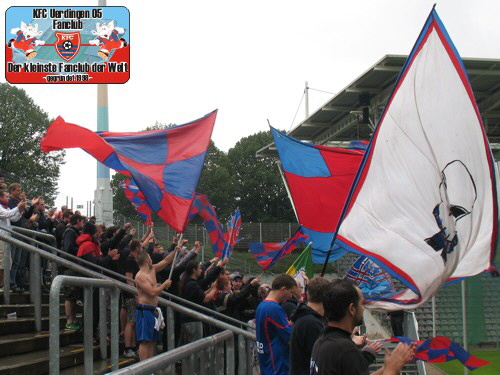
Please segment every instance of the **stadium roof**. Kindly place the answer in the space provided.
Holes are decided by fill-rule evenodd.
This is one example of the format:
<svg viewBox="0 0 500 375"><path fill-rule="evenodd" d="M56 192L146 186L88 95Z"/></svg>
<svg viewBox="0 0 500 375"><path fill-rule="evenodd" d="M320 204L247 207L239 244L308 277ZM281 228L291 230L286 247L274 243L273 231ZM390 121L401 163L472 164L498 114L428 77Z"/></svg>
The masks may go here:
<svg viewBox="0 0 500 375"><path fill-rule="evenodd" d="M293 138L311 143L340 147L352 140L369 140L378 119L385 106L397 78L407 57L402 55L386 55L361 75L288 133ZM463 62L467 71L492 149L500 151L500 60L472 58L464 58ZM276 149L273 143L257 151L257 156L263 156L276 155Z"/></svg>

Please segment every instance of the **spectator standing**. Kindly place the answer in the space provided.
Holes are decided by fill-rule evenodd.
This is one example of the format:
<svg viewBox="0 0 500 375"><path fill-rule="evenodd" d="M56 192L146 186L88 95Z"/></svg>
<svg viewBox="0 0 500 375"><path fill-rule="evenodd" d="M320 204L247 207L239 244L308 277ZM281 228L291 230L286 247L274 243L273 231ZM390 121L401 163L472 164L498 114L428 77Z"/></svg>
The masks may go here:
<svg viewBox="0 0 500 375"><path fill-rule="evenodd" d="M241 320L241 312L240 308L242 303L251 294L252 290L257 290L260 279L255 277L251 282L246 284L242 289L235 293L235 292L231 290L231 286L229 280L230 276L228 270L223 270L220 274L215 284L217 289L214 298L215 307L217 311L222 313L235 319Z"/></svg>
<svg viewBox="0 0 500 375"><path fill-rule="evenodd" d="M10 282L11 291L20 293L25 291L24 286L26 282L26 265L28 257L28 253L16 246L11 246L11 257ZM20 202L25 200L25 196L19 183L12 183L8 188L10 196L8 206L11 209L17 207ZM33 218L33 210L38 203L38 199L33 199L30 207L25 208L23 215L16 221L11 221L11 225L14 226L24 228L27 220Z"/></svg>
<svg viewBox="0 0 500 375"><path fill-rule="evenodd" d="M290 320L297 309L299 302L302 298L302 286L299 280L295 279L297 286L291 298L281 304L281 306L285 311L288 320Z"/></svg>
<svg viewBox="0 0 500 375"><path fill-rule="evenodd" d="M323 320L324 310L323 303L325 291L329 284L329 281L322 277L315 277L310 282L308 286L307 297L307 303L300 304L292 317L293 326L291 336L290 361L290 375L308 375L310 370L310 360L313 346L324 327Z"/></svg>
<svg viewBox="0 0 500 375"><path fill-rule="evenodd" d="M390 319L392 331L393 331L393 337L402 336L404 336L403 326L404 318L404 310L398 310L394 311L388 312L388 315Z"/></svg>
<svg viewBox="0 0 500 375"><path fill-rule="evenodd" d="M186 269L182 278L179 284L180 296L185 299L200 305L207 304L212 301L217 290L216 285L214 282L222 271L229 259L218 262L217 266L211 267L206 271L206 277L202 277L204 272L202 267L197 260L191 261L186 265ZM203 323L185 315L181 315L181 328L179 342L179 346L201 339L203 336ZM212 284L209 290L210 283Z"/></svg>
<svg viewBox="0 0 500 375"><path fill-rule="evenodd" d="M239 273L236 272L230 275L231 284L231 288L233 292L238 293L241 289L243 285L243 275Z"/></svg>
<svg viewBox="0 0 500 375"><path fill-rule="evenodd" d="M67 253L76 256L78 252L78 245L76 241L80 234L80 232L83 227L83 218L78 215L72 215L70 221L70 226L67 227L62 238L62 250ZM64 287L65 311L67 321L65 327L66 330L71 330L75 331L81 329L76 319L75 308L76 310L76 301L81 298L79 289L71 286ZM70 276L77 276L77 273L70 269L66 269L63 274Z"/></svg>
<svg viewBox="0 0 500 375"><path fill-rule="evenodd" d="M113 261L118 259L119 255L117 249L110 250L107 256L103 256L100 247L100 239L102 232L102 226L97 226L90 222L86 222L83 227L82 234L75 240L78 247L77 257L81 258L98 266L108 268ZM98 333L97 332L99 317L99 295L97 287L93 292L93 324L94 334Z"/></svg>
<svg viewBox="0 0 500 375"><path fill-rule="evenodd" d="M259 304L256 313L256 342L260 368L262 375L287 375L289 371L289 343L291 335L291 325L287 319L285 312L280 304L291 298L297 287L294 278L286 274L281 274L274 279L272 284L270 293L264 301Z"/></svg>
<svg viewBox="0 0 500 375"><path fill-rule="evenodd" d="M367 359L366 354L361 351L352 340L351 335L355 327L362 323L364 309L363 304L363 296L360 289L348 280L336 280L329 285L324 297L324 313L328 322L326 327L314 345L311 358L310 369L310 375L342 374L363 375L369 374L368 367L370 363ZM383 367L374 374L394 375L398 373L406 363L412 360L415 353L414 345L410 346L400 343L390 355L387 351Z"/></svg>
<svg viewBox="0 0 500 375"><path fill-rule="evenodd" d="M127 358L133 358L136 356L134 349L136 345L135 334L136 297L136 296L126 292L122 295L124 299L122 308L125 310L126 318L126 323L124 329L124 333L125 351L124 356ZM131 251L125 261L124 267L125 275L128 278L134 280L139 270L139 266L137 262L137 257L142 251L141 243L137 240L132 240L129 247ZM126 280L128 285L135 286L134 281Z"/></svg>
<svg viewBox="0 0 500 375"><path fill-rule="evenodd" d="M160 341L160 331L164 325L163 318L161 310L158 306L158 295L165 289L170 287L171 281L167 280L159 286L157 284L156 273L160 271L173 261L174 251L157 264L153 265L151 258L147 252L141 252L136 259L140 269L135 278L135 282L138 292L136 310L136 339L139 343L139 359L142 361L155 355L156 343Z"/></svg>
<svg viewBox="0 0 500 375"><path fill-rule="evenodd" d="M23 213L26 208L26 201L24 200L20 201L15 208L9 208L8 202L9 198L9 193L5 190L0 190L0 225L6 227L10 226L10 220L16 221L20 219ZM5 245L4 241L0 240L0 287L3 293L4 273L4 266L3 262Z"/></svg>
<svg viewBox="0 0 500 375"><path fill-rule="evenodd" d="M67 228L70 224L70 220L72 215L70 211L66 210L61 216L60 220L57 224L55 228L55 234L57 246L58 249L62 249L62 241L64 233Z"/></svg>

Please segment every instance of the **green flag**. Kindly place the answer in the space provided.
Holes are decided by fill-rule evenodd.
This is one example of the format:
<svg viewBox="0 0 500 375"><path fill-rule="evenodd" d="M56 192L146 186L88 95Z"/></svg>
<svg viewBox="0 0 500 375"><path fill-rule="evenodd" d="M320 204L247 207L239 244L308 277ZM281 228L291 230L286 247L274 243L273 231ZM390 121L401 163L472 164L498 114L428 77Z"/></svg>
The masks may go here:
<svg viewBox="0 0 500 375"><path fill-rule="evenodd" d="M286 274L290 275L295 278L300 280L303 285L303 279L300 272L304 272L310 279L314 277L312 262L312 242L307 246L287 271Z"/></svg>

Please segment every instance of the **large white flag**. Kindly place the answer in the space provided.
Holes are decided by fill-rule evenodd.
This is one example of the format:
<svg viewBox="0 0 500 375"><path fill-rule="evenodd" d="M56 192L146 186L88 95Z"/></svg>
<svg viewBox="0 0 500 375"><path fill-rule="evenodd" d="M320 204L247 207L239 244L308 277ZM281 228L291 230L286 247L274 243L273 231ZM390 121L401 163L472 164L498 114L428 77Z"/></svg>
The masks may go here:
<svg viewBox="0 0 500 375"><path fill-rule="evenodd" d="M472 276L490 268L496 244L498 216L494 166L491 153L480 115L463 64L435 10L430 15L404 67L375 132L358 176L348 212L341 226L338 239L355 251L368 256L404 283L409 289L368 302L375 308L391 309L414 308L428 300L443 284L451 279Z"/></svg>

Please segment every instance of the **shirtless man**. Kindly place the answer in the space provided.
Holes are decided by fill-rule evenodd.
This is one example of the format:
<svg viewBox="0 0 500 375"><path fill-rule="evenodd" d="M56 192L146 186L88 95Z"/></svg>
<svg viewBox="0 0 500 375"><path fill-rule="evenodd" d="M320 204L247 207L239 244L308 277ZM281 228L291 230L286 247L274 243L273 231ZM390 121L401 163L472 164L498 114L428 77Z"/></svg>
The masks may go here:
<svg viewBox="0 0 500 375"><path fill-rule="evenodd" d="M135 283L138 291L136 311L136 339L139 343L139 348L138 352L140 361L152 357L155 353L156 342L161 341L159 328L155 329L161 325L156 322L157 317L162 322L161 310L158 308L158 295L165 289L170 287L172 282L169 278L162 284L158 286L157 282L156 273L162 270L173 261L175 253L179 251L178 247L161 261L159 263L153 264L148 252L142 252L137 255L137 263L140 269L135 278Z"/></svg>

